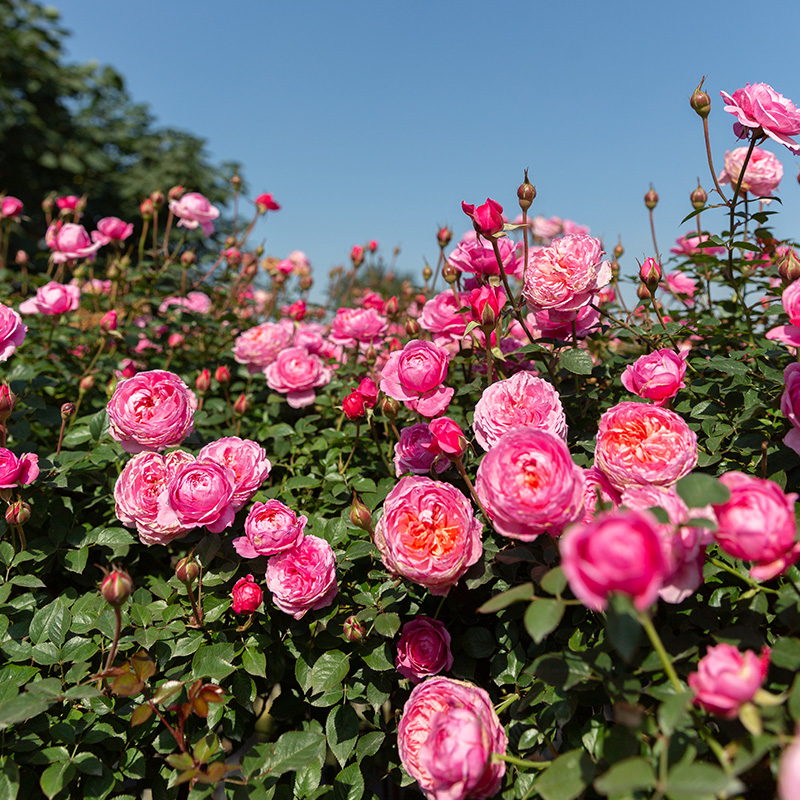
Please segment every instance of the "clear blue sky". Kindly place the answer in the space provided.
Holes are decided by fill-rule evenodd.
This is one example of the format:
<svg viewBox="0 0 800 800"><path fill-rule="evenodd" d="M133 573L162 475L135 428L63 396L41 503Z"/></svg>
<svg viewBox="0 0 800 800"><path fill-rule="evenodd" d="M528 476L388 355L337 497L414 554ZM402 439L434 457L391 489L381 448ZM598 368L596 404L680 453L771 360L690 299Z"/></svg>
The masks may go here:
<svg viewBox="0 0 800 800"><path fill-rule="evenodd" d="M800 2L784 0L755 5L737 0L673 0L657 3L629 0L509 3L414 0L398 3L364 0L338 2L252 0L139 3L106 0L102 3L55 1L72 36L67 41L69 60L108 63L124 75L133 100L149 103L159 124L183 128L206 139L213 160L240 160L253 195L269 191L284 207L256 229L269 254L284 258L294 248L308 252L318 282L325 282L330 267L347 261L350 246L377 238L386 257L400 244L399 268L419 274L425 258L436 261L436 227L449 223L458 237L469 227L459 204L496 198L513 217L518 213L516 190L526 166L539 194L530 213L567 217L589 226L611 251L620 234L626 249L622 272L633 273L636 259L653 254L643 197L651 181L661 197L655 217L660 249L665 253L679 233L697 177L710 189L700 121L687 102L702 75L713 103L710 121L716 161L721 169L725 150L740 146L732 132L733 117L722 110L721 89L730 93L750 82L766 82L800 106L800 74L796 52ZM799 236L800 188L796 179L800 160L785 148L767 143L786 168L779 195L785 204L774 228L779 236Z"/></svg>

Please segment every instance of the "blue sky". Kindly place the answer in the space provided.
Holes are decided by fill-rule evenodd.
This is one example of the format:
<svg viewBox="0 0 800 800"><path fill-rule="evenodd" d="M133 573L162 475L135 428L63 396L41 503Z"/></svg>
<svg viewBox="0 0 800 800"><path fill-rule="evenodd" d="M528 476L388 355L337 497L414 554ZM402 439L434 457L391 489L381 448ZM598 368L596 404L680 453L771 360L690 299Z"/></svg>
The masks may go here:
<svg viewBox="0 0 800 800"><path fill-rule="evenodd" d="M398 268L418 275L425 258L436 263L436 228L448 223L459 237L469 226L459 204L496 198L512 217L518 213L516 190L526 166L539 194L530 213L567 217L589 226L611 251L620 234L626 250L622 273L633 274L636 260L653 254L643 197L652 181L660 197L655 223L662 253L689 227L679 227L698 177L710 189L700 121L687 102L702 75L712 99L711 134L718 169L727 150L739 146L718 93L763 81L800 105L800 76L796 56L796 32L800 27L800 2L785 0L764 4L757 13L751 3L689 0L546 3L535 0L509 4L424 0L396 3L362 0L342 2L247 0L143 3L107 0L103 3L54 2L71 36L67 41L68 60L108 63L124 75L133 100L149 103L160 125L184 128L206 139L213 160L240 160L253 196L270 191L283 208L257 227L255 243L264 239L267 253L283 258L294 248L308 252L318 283L325 283L330 267L346 262L351 245L377 239L387 260L396 244L402 248ZM785 167L776 235L796 236L800 207L799 158L772 142L766 145ZM721 215L706 221L708 228L722 228Z"/></svg>

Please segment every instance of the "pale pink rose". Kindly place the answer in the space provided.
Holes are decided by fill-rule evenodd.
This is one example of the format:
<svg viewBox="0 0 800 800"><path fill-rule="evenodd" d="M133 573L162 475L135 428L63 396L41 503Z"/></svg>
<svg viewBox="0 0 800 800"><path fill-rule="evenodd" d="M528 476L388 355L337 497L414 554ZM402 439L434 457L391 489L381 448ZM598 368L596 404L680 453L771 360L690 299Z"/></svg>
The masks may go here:
<svg viewBox="0 0 800 800"><path fill-rule="evenodd" d="M172 296L164 299L159 306L159 312L163 314L170 306L177 306L196 313L202 314L206 314L210 311L212 304L211 298L207 294L197 291L187 293L189 294L185 297Z"/></svg>
<svg viewBox="0 0 800 800"><path fill-rule="evenodd" d="M8 219L17 219L23 207L22 201L15 197L7 195L0 199L0 217Z"/></svg>
<svg viewBox="0 0 800 800"><path fill-rule="evenodd" d="M586 235L570 235L556 240L553 244L530 255L523 288L523 295L529 307L535 312L544 310L575 311L589 304L600 289L610 282L612 276L610 262L602 260L604 255L600 241Z"/></svg>
<svg viewBox="0 0 800 800"><path fill-rule="evenodd" d="M396 476L400 477L409 472L417 474L426 474L432 469L439 473L447 469L449 462L446 458L441 458L431 448L434 438L427 423L418 423L400 429L400 438L394 447L394 460Z"/></svg>
<svg viewBox="0 0 800 800"><path fill-rule="evenodd" d="M483 392L475 407L473 425L476 440L484 450L490 450L504 433L515 427L524 427L547 431L563 439L567 437L567 422L558 393L552 385L543 379L524 371L489 385Z"/></svg>
<svg viewBox="0 0 800 800"><path fill-rule="evenodd" d="M271 468L271 463L267 457L265 449L256 442L234 436L222 438L203 447L198 455L198 461L211 460L229 468L233 473L235 480L235 487L232 501L235 512L242 508L256 492L269 475Z"/></svg>
<svg viewBox="0 0 800 800"><path fill-rule="evenodd" d="M662 349L639 357L634 363L627 366L621 377L622 384L628 391L645 399L653 401L656 406L664 406L681 388L685 388L686 359L689 351L684 351L678 354L669 349Z"/></svg>
<svg viewBox="0 0 800 800"><path fill-rule="evenodd" d="M0 488L9 488L31 484L39 476L38 455L33 453L27 453L18 457L9 449L0 447Z"/></svg>
<svg viewBox="0 0 800 800"><path fill-rule="evenodd" d="M785 387L781 399L781 411L791 424L792 428L783 439L784 443L800 455L800 363L794 361L784 370L784 383Z"/></svg>
<svg viewBox="0 0 800 800"><path fill-rule="evenodd" d="M396 667L402 676L409 679L413 683L418 683L424 678L450 669L453 663L453 658L450 648L452 638L442 622L421 615L403 625L397 645Z"/></svg>
<svg viewBox="0 0 800 800"><path fill-rule="evenodd" d="M146 450L160 451L179 444L193 429L193 415L198 403L195 395L179 377L173 373L161 370L153 370L139 373L118 383L107 407L111 437L120 442L125 452L136 453Z"/></svg>
<svg viewBox="0 0 800 800"><path fill-rule="evenodd" d="M791 101L775 91L768 84L758 83L752 85L748 83L744 88L736 90L732 96L724 92L719 92L726 104L723 109L736 116L738 122L734 124L734 131L739 138L745 138L746 134L743 128L758 129L774 140L784 145L794 153L800 152L800 145L791 137L800 133L800 112Z"/></svg>
<svg viewBox="0 0 800 800"><path fill-rule="evenodd" d="M750 575L757 580L768 580L781 573L800 558L800 544L796 540L796 526L794 506L798 495L794 493L785 494L775 482L732 471L722 475L719 480L730 490L730 499L724 503L713 505L718 524L714 537L721 549L738 558L755 562L755 566L750 571Z"/></svg>
<svg viewBox="0 0 800 800"><path fill-rule="evenodd" d="M760 655L748 650L743 653L731 644L721 643L707 649L706 655L699 661L697 671L688 675L688 684L695 694L694 702L713 714L729 719L735 718L743 704L752 701L766 677L770 660L770 648L763 647Z"/></svg>
<svg viewBox="0 0 800 800"><path fill-rule="evenodd" d="M589 235L591 227L577 223L569 219L563 219L562 222L563 235Z"/></svg>
<svg viewBox="0 0 800 800"><path fill-rule="evenodd" d="M746 172L741 185L741 192L750 192L757 197L768 197L776 190L783 176L783 167L781 163L773 154L758 147L754 147ZM719 182L723 184L730 183L733 187L737 185L749 147L741 147L725 153L725 168L719 176Z"/></svg>
<svg viewBox="0 0 800 800"><path fill-rule="evenodd" d="M793 739L781 754L778 778L778 800L800 800L800 725L798 725Z"/></svg>
<svg viewBox="0 0 800 800"><path fill-rule="evenodd" d="M499 792L506 762L491 759L493 753L506 754L507 737L486 691L469 683L438 676L427 679L414 688L404 706L398 729L398 750L403 767L418 783L428 800L465 800L469 798L492 798Z"/></svg>
<svg viewBox="0 0 800 800"><path fill-rule="evenodd" d="M671 486L691 471L697 463L697 437L682 418L670 410L633 402L622 402L605 412L600 418L595 453L595 465L602 470L618 490L636 484Z"/></svg>
<svg viewBox="0 0 800 800"><path fill-rule="evenodd" d="M444 595L480 557L482 550L481 534L483 525L474 517L470 501L454 486L419 476L408 476L401 479L384 500L384 514L376 526L374 538L385 566L390 572L427 588L434 595Z"/></svg>
<svg viewBox="0 0 800 800"><path fill-rule="evenodd" d="M562 219L556 216L548 218L537 216L531 220L531 226L533 234L537 239L543 240L547 245L552 240L561 235L563 231L563 224Z"/></svg>
<svg viewBox="0 0 800 800"><path fill-rule="evenodd" d="M466 303L466 293L461 293L457 299L452 290L448 289L432 298L426 302L418 319L420 327L432 333L433 342L440 347L448 347L452 345L454 352L464 337L467 322L464 315L460 310Z"/></svg>
<svg viewBox="0 0 800 800"><path fill-rule="evenodd" d="M584 483L585 483L582 521L587 523L606 511L616 510L622 501L620 492L612 486L605 474L597 468L598 467L593 466L584 470Z"/></svg>
<svg viewBox="0 0 800 800"><path fill-rule="evenodd" d="M148 451L137 454L127 462L114 487L115 511L118 518L126 527L136 527L141 542L146 545L159 544L165 545L185 535L190 528L181 526L177 519L159 522L159 498L167 489L169 481L179 467L194 460L193 456L183 451L178 450L165 455Z"/></svg>
<svg viewBox="0 0 800 800"><path fill-rule="evenodd" d="M447 375L449 356L446 350L430 342L419 340L410 340L402 350L392 352L382 370L380 385L381 390L390 397L405 403L407 407L427 417L433 417L444 412L454 393L454 389L442 386Z"/></svg>
<svg viewBox="0 0 800 800"><path fill-rule="evenodd" d="M534 317L536 329L540 330L541 336L568 341L574 337L583 338L600 326L601 315L597 309L588 305L576 311L561 311L554 309L546 309L535 313ZM596 295L595 300L599 305L601 301L601 294L607 290L607 286Z"/></svg>
<svg viewBox="0 0 800 800"><path fill-rule="evenodd" d="M23 323L19 314L11 308L0 303L0 362L5 362L13 355L17 347L21 346L25 338L27 331L27 326Z"/></svg>
<svg viewBox="0 0 800 800"><path fill-rule="evenodd" d="M239 363L247 366L248 372L252 374L262 371L277 358L279 352L288 347L292 342L294 331L292 321L284 318L277 323L266 322L245 331L236 338L233 348L234 359Z"/></svg>
<svg viewBox="0 0 800 800"><path fill-rule="evenodd" d="M234 539L233 544L238 554L244 558L253 558L274 555L292 549L302 540L307 519L305 515L298 516L289 508L277 499L271 499L264 503L256 501L251 508L244 525L245 536Z"/></svg>
<svg viewBox="0 0 800 800"><path fill-rule="evenodd" d="M446 260L460 271L485 276L498 276L500 271L492 244L484 240L480 240L474 231L469 231ZM519 276L522 271L522 263L517 244L506 237L501 237L497 242L504 270L507 275Z"/></svg>
<svg viewBox="0 0 800 800"><path fill-rule="evenodd" d="M218 208L211 204L209 200L200 193L191 192L185 194L178 200L171 200L169 204L170 211L179 218L178 226L193 230L200 226L206 236L211 236L214 232L213 220L219 217L220 212Z"/></svg>
<svg viewBox="0 0 800 800"><path fill-rule="evenodd" d="M97 242L93 243L89 235L83 226L75 223L55 223L48 229L46 240L53 252L53 262L58 263L63 263L71 259L93 258L101 244Z"/></svg>
<svg viewBox="0 0 800 800"><path fill-rule="evenodd" d="M498 532L504 536L525 541L531 541L546 531L552 536L558 535L566 525L580 517L582 513L584 486L583 471L573 463L565 442L560 438L548 432L531 428L513 428L501 436L478 467L475 489Z"/></svg>
<svg viewBox="0 0 800 800"><path fill-rule="evenodd" d="M297 619L301 618L310 610L316 610L329 606L333 601L338 591L335 556L330 544L323 539L310 535L305 535L295 547L272 557L268 560L266 572L267 587L273 595L273 600L278 608Z"/></svg>
<svg viewBox="0 0 800 800"><path fill-rule="evenodd" d="M388 320L373 308L339 308L332 322L330 337L334 343L347 347L360 346L363 350L370 345L379 345L386 333L388 325Z"/></svg>
<svg viewBox="0 0 800 800"><path fill-rule="evenodd" d="M126 223L122 220L116 217L105 217L98 221L97 226L97 230L93 231L91 235L92 241L101 245L106 245L113 241L120 242L131 236L134 227L132 223Z"/></svg>
<svg viewBox="0 0 800 800"><path fill-rule="evenodd" d="M301 276L311 274L311 267L309 257L302 251L296 250L289 253L288 259L293 263L296 273Z"/></svg>
<svg viewBox="0 0 800 800"><path fill-rule="evenodd" d="M110 280L103 280L98 278L94 278L79 284L81 293L98 296L111 293L112 283ZM74 279L69 283L76 283L78 286L76 279Z"/></svg>
<svg viewBox="0 0 800 800"><path fill-rule="evenodd" d="M63 314L77 309L80 301L80 290L77 286L61 284L54 281L51 281L38 289L35 296L21 303L19 309L20 313L24 314L39 313L51 316Z"/></svg>
<svg viewBox="0 0 800 800"><path fill-rule="evenodd" d="M677 238L675 246L671 248L670 252L679 255L687 256L700 254L720 256L725 252L725 248L721 246L699 247L700 243L708 241L709 237L707 234L697 234L697 232L685 234Z"/></svg>
<svg viewBox="0 0 800 800"><path fill-rule="evenodd" d="M669 291L689 307L694 305L693 296L697 289L697 282L689 276L680 271L676 270L666 275L666 280Z"/></svg>
<svg viewBox="0 0 800 800"><path fill-rule="evenodd" d="M159 509L157 524L167 526L177 525L187 529L204 526L212 533L219 533L231 525L235 516L232 500L235 484L234 476L231 470L215 462L195 460L179 466L169 479L167 489L158 497Z"/></svg>
<svg viewBox="0 0 800 800"><path fill-rule="evenodd" d="M315 389L327 385L331 380L332 372L317 355L309 353L305 347L290 347L281 351L275 360L264 369L267 385L276 392L286 394L288 404L294 408L299 408L312 404L316 398Z"/></svg>

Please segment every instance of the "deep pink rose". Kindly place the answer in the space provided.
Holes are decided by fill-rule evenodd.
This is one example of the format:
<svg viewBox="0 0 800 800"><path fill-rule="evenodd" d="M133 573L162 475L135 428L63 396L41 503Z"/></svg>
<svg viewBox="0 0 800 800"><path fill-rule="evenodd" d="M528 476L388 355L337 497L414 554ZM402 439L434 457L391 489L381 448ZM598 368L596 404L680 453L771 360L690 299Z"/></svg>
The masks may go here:
<svg viewBox="0 0 800 800"><path fill-rule="evenodd" d="M477 207L462 202L462 210L470 217L477 232L483 236L489 238L493 238L504 229L503 207L494 200L487 198L485 203Z"/></svg>
<svg viewBox="0 0 800 800"><path fill-rule="evenodd" d="M467 299L472 319L480 325L494 326L499 318L507 300L505 292L501 287L489 286L485 285L470 291Z"/></svg>
<svg viewBox="0 0 800 800"><path fill-rule="evenodd" d="M244 558L255 558L259 556L270 556L292 549L302 540L307 519L305 515L298 516L289 508L277 499L270 499L264 503L256 501L251 508L244 525L245 536L234 539L233 544L238 554Z"/></svg>
<svg viewBox="0 0 800 800"><path fill-rule="evenodd" d="M727 719L734 719L742 705L752 700L766 677L770 659L770 650L765 646L759 655L749 650L743 653L730 644L721 643L707 649L706 655L699 661L697 671L690 674L688 678L689 687L695 692L695 702L709 712Z"/></svg>
<svg viewBox="0 0 800 800"><path fill-rule="evenodd" d="M106 245L113 241L120 242L128 238L133 232L134 227L132 223L126 223L122 220L116 217L107 217L98 221L96 230L92 232L91 237L94 242L102 245Z"/></svg>
<svg viewBox="0 0 800 800"><path fill-rule="evenodd" d="M55 197L55 201L57 208L61 211L76 210L81 201L80 197L73 195Z"/></svg>
<svg viewBox="0 0 800 800"><path fill-rule="evenodd" d="M491 759L493 753L506 754L507 737L486 691L467 682L436 676L427 679L414 688L404 706L398 729L398 750L403 767L418 783L428 800L465 800L469 798L492 798L499 792L506 763Z"/></svg>
<svg viewBox="0 0 800 800"><path fill-rule="evenodd" d="M225 437L203 447L198 455L198 461L211 460L229 468L235 477L235 486L232 500L235 512L242 508L256 492L269 475L272 464L266 456L266 451L257 442L237 437Z"/></svg>
<svg viewBox="0 0 800 800"><path fill-rule="evenodd" d="M15 197L7 195L0 199L0 217L8 219L13 219L18 217L23 207L22 201Z"/></svg>
<svg viewBox="0 0 800 800"><path fill-rule="evenodd" d="M0 447L0 488L9 488L31 484L39 476L38 455L33 453L27 453L18 457L9 449Z"/></svg>
<svg viewBox="0 0 800 800"><path fill-rule="evenodd" d="M597 611L605 610L610 594L619 593L631 596L636 610L645 610L655 602L668 569L655 517L647 511L619 510L599 515L594 521L574 525L566 530L559 541L563 569L573 593L586 606Z"/></svg>
<svg viewBox="0 0 800 800"><path fill-rule="evenodd" d="M464 336L467 322L464 315L460 310L466 303L466 294L461 292L460 299L455 296L452 290L448 289L432 298L426 302L418 319L420 327L432 333L433 342L440 347L454 346L454 351Z"/></svg>
<svg viewBox="0 0 800 800"><path fill-rule="evenodd" d="M123 449L130 453L137 453L146 450L161 451L168 447L180 444L193 429L193 416L198 404L195 395L176 374L162 370L140 372L129 378L119 382L107 406L111 436L122 444Z"/></svg>
<svg viewBox="0 0 800 800"><path fill-rule="evenodd" d="M363 418L366 414L366 405L363 396L357 390L353 389L350 393L345 396L342 402L342 409L346 416L351 420L357 420Z"/></svg>
<svg viewBox="0 0 800 800"><path fill-rule="evenodd" d="M800 800L800 724L795 730L794 738L781 754L778 778L778 800Z"/></svg>
<svg viewBox="0 0 800 800"><path fill-rule="evenodd" d="M464 433L459 425L451 418L442 416L432 420L428 425L433 438L430 447L437 454L441 454L452 460L460 458L467 451L467 442Z"/></svg>
<svg viewBox="0 0 800 800"><path fill-rule="evenodd" d="M332 374L331 369L325 365L319 356L312 354L304 347L297 346L287 348L281 351L275 360L264 369L267 385L276 392L286 394L288 404L294 408L299 408L312 404L316 398L315 389L326 385L330 382Z"/></svg>
<svg viewBox="0 0 800 800"><path fill-rule="evenodd" d="M357 390L364 399L366 405L371 408L375 406L379 395L379 389L376 383L371 378L363 378L360 382Z"/></svg>
<svg viewBox="0 0 800 800"><path fill-rule="evenodd" d="M350 347L360 346L363 350L370 345L379 345L386 333L388 325L388 320L373 308L339 308L332 323L330 337L332 341L343 346Z"/></svg>
<svg viewBox="0 0 800 800"><path fill-rule="evenodd" d="M247 366L248 372L252 374L262 371L277 358L280 351L291 345L294 332L293 324L290 320L284 319L276 323L267 322L249 329L238 336L234 343L233 350L234 359L239 363Z"/></svg>
<svg viewBox="0 0 800 800"><path fill-rule="evenodd" d="M781 411L791 424L793 428L785 435L783 442L800 455L800 363L794 361L784 370L784 391L781 398Z"/></svg>
<svg viewBox="0 0 800 800"><path fill-rule="evenodd" d="M230 469L215 462L195 460L181 465L169 479L167 489L159 498L159 507L158 524L169 526L176 524L187 529L204 526L212 533L218 533L231 525L235 516L235 511L232 501L235 485L235 477Z"/></svg>
<svg viewBox="0 0 800 800"><path fill-rule="evenodd" d="M791 137L800 133L800 112L791 101L775 91L768 84L758 83L752 85L748 83L744 88L736 90L732 97L725 92L719 92L726 104L723 109L736 116L738 122L734 124L734 131L739 138L745 138L744 128L761 129L767 136L784 145L795 153L800 152L800 145Z"/></svg>
<svg viewBox="0 0 800 800"><path fill-rule="evenodd" d="M53 223L46 233L46 240L49 247L54 251L52 256L54 263L63 263L71 259L93 258L101 244L97 242L93 243L88 233L82 225L73 223Z"/></svg>
<svg viewBox="0 0 800 800"><path fill-rule="evenodd" d="M232 589L232 609L237 614L252 614L261 606L263 599L263 594L262 590L255 581L252 574L248 574L247 576L240 579L235 583Z"/></svg>
<svg viewBox="0 0 800 800"><path fill-rule="evenodd" d="M786 287L781 296L781 301L792 325L800 326L800 280L793 282Z"/></svg>
<svg viewBox="0 0 800 800"><path fill-rule="evenodd" d="M21 346L25 338L27 331L27 326L23 323L19 314L11 308L0 303L0 362L5 362L13 355L17 347Z"/></svg>
<svg viewBox="0 0 800 800"><path fill-rule="evenodd" d="M434 675L451 668L454 659L450 650L451 636L442 622L421 615L403 625L397 647L396 666L401 675L416 684L425 677Z"/></svg>
<svg viewBox="0 0 800 800"><path fill-rule="evenodd" d="M62 284L51 281L38 289L35 296L24 301L20 304L19 311L23 314L39 313L52 316L63 314L77 309L80 301L80 290L77 286L69 284Z"/></svg>
<svg viewBox="0 0 800 800"><path fill-rule="evenodd" d="M219 217L220 212L218 208L211 204L209 200L200 193L191 192L185 194L178 200L171 200L169 204L170 211L179 218L178 226L193 230L200 226L206 236L211 236L214 232L213 220Z"/></svg>
<svg viewBox="0 0 800 800"><path fill-rule="evenodd" d="M601 315L599 310L588 305L576 311L561 311L554 309L546 309L531 315L535 321L535 326L528 324L529 328L534 327L540 331L542 336L564 340L570 340L575 336L582 339L599 327ZM602 298L608 287L604 287L596 296L594 301L598 304L604 302ZM526 337L522 344L528 344ZM532 330L533 336L537 335Z"/></svg>
<svg viewBox="0 0 800 800"><path fill-rule="evenodd" d="M448 258L448 262L462 272L472 273L487 276L498 276L500 272L495 253L491 244L479 238L474 231L469 231L462 239ZM523 265L517 244L507 237L501 237L497 242L505 275L521 276Z"/></svg>
<svg viewBox="0 0 800 800"><path fill-rule="evenodd" d="M652 400L656 406L663 406L685 386L686 359L689 351L684 351L678 354L669 349L662 349L639 357L634 363L627 366L621 377L622 384L630 392L648 400Z"/></svg>
<svg viewBox="0 0 800 800"><path fill-rule="evenodd" d="M443 472L449 465L449 460L440 456L432 445L434 438L427 423L418 423L400 429L400 438L394 447L394 461L397 478L408 472L419 474L427 474L432 468L437 472Z"/></svg>
<svg viewBox="0 0 800 800"><path fill-rule="evenodd" d="M316 610L329 606L333 601L338 591L335 566L335 555L329 543L323 539L310 535L305 535L295 547L270 558L267 565L266 576L267 586L273 595L273 600L278 608L297 619L301 618L310 610Z"/></svg>
<svg viewBox="0 0 800 800"><path fill-rule="evenodd" d="M776 190L783 175L783 167L781 163L773 154L758 147L754 147L741 187L741 192L750 192L757 197L768 197ZM725 153L725 168L718 178L721 184L730 183L733 187L737 185L748 149L747 147L741 147Z"/></svg>
<svg viewBox="0 0 800 800"><path fill-rule="evenodd" d="M584 508L582 522L590 522L600 514L612 510L616 510L621 503L621 493L613 487L603 472L596 467L593 466L584 470L584 480L585 484L583 510Z"/></svg>
<svg viewBox="0 0 800 800"><path fill-rule="evenodd" d="M255 198L255 203L259 213L262 214L269 210L274 211L280 210L281 206L273 199L273 195L270 193L264 193Z"/></svg>
<svg viewBox="0 0 800 800"><path fill-rule="evenodd" d="M433 417L444 412L454 393L454 389L442 386L447 374L449 358L447 351L430 342L419 340L412 340L400 351L395 351L390 354L381 374L380 388L387 395L406 404L410 409L428 417Z"/></svg>

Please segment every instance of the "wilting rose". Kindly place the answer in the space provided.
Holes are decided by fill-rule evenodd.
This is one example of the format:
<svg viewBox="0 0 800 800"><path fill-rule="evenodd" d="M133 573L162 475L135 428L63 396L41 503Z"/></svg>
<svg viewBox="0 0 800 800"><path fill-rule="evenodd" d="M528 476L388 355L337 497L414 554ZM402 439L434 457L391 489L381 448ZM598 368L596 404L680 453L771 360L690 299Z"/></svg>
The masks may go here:
<svg viewBox="0 0 800 800"><path fill-rule="evenodd" d="M252 574L248 574L247 576L240 579L235 583L232 589L232 605L233 611L237 614L250 614L254 612L261 606L263 599L263 594L262 590L255 581Z"/></svg>
<svg viewBox="0 0 800 800"><path fill-rule="evenodd" d="M28 329L17 312L11 308L0 303L0 361L3 362L8 360L14 353L17 347L22 345Z"/></svg>
<svg viewBox="0 0 800 800"><path fill-rule="evenodd" d="M239 555L245 558L255 558L259 556L269 556L290 550L302 540L307 519L305 515L298 516L287 506L275 498L264 502L257 502L252 505L244 524L245 536L233 539L233 545Z"/></svg>
<svg viewBox="0 0 800 800"><path fill-rule="evenodd" d="M181 465L169 479L167 490L159 498L159 524L174 525L189 529L204 526L212 533L218 533L231 525L235 516L234 506L232 500L235 484L233 472L228 468L212 461L195 461Z"/></svg>
<svg viewBox="0 0 800 800"><path fill-rule="evenodd" d="M394 447L394 461L397 478L408 472L419 474L427 474L432 468L437 472L442 472L448 467L450 462L445 458L440 457L432 446L434 438L427 423L418 423L400 429L400 438Z"/></svg>
<svg viewBox="0 0 800 800"><path fill-rule="evenodd" d="M433 417L444 412L454 393L454 389L442 386L447 374L449 358L447 351L429 342L421 340L411 340L402 350L391 352L381 374L380 388L387 395L406 404L412 410L417 411L424 416Z"/></svg>
<svg viewBox="0 0 800 800"><path fill-rule="evenodd" d="M203 447L198 455L198 461L209 460L230 468L235 478L235 486L232 501L235 511L241 510L269 476L272 464L266 456L266 451L257 442L237 437L225 437Z"/></svg>
<svg viewBox="0 0 800 800"><path fill-rule="evenodd" d="M652 400L656 406L664 406L680 389L685 387L686 359L688 351L677 353L669 349L662 349L639 357L634 363L627 366L621 377L622 384L630 392L648 400Z"/></svg>
<svg viewBox="0 0 800 800"><path fill-rule="evenodd" d="M101 245L106 245L113 241L120 242L128 238L133 232L134 227L132 223L126 223L122 220L116 217L106 217L98 221L97 226L97 230L93 231L91 235L92 241Z"/></svg>
<svg viewBox="0 0 800 800"><path fill-rule="evenodd" d="M800 145L792 137L800 132L800 112L791 101L775 91L768 84L758 83L752 85L748 83L744 88L736 90L731 97L725 92L719 92L726 104L723 109L737 117L737 121L734 125L734 131L739 138L745 138L744 128L761 129L767 136L784 145L795 153L800 152Z"/></svg>
<svg viewBox="0 0 800 800"><path fill-rule="evenodd" d="M178 226L193 230L200 226L206 236L211 236L214 232L213 220L219 217L220 211L204 195L194 192L184 194L179 200L171 200L169 204L170 211L179 218Z"/></svg>
<svg viewBox="0 0 800 800"><path fill-rule="evenodd" d="M237 338L234 343L233 350L234 359L239 363L247 366L248 371L251 375L263 370L276 359L279 353L291 344L294 333L293 326L290 320L283 319L277 323L267 322L243 332Z"/></svg>
<svg viewBox="0 0 800 800"><path fill-rule="evenodd" d="M425 616L420 615L403 626L397 648L396 666L401 675L416 684L425 677L435 675L445 670L449 670L453 662L453 657L450 650L451 638L443 623Z"/></svg>
<svg viewBox="0 0 800 800"><path fill-rule="evenodd" d="M80 296L80 290L77 286L70 284L61 284L53 280L38 289L35 296L24 301L20 304L19 311L23 314L41 313L45 315L54 316L76 310L79 306Z"/></svg>
<svg viewBox="0 0 800 800"><path fill-rule="evenodd" d="M27 453L18 457L9 449L0 447L0 488L10 488L30 484L39 476L38 455L33 453Z"/></svg>
<svg viewBox="0 0 800 800"><path fill-rule="evenodd" d="M289 405L294 408L300 408L312 404L316 398L315 389L326 385L330 382L332 374L331 369L323 363L320 357L311 353L304 347L297 346L284 349L278 354L277 358L264 369L267 385L275 391L285 394Z"/></svg>
<svg viewBox="0 0 800 800"><path fill-rule="evenodd" d="M354 347L359 346L363 349L371 345L377 346L382 340L386 333L388 326L388 320L373 308L339 308L331 324L330 338L334 343L347 347Z"/></svg>
<svg viewBox="0 0 800 800"><path fill-rule="evenodd" d="M741 186L741 192L751 192L754 196L769 197L777 188L783 175L783 167L781 163L773 154L758 147L754 147ZM719 177L719 182L722 184L729 183L735 188L739 180L746 155L749 147L741 147L725 153L725 168Z"/></svg>

